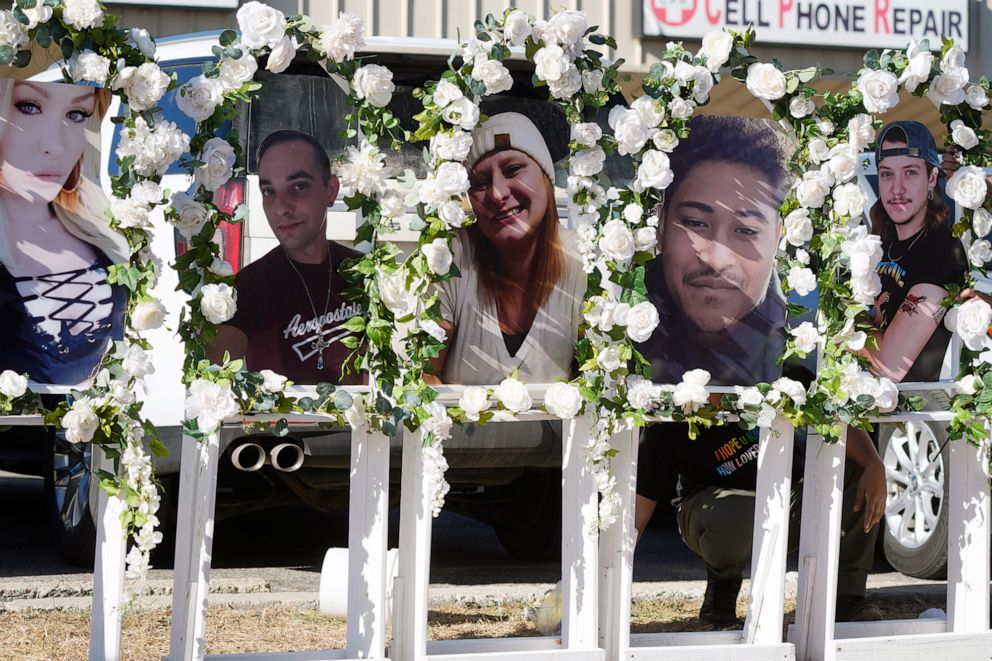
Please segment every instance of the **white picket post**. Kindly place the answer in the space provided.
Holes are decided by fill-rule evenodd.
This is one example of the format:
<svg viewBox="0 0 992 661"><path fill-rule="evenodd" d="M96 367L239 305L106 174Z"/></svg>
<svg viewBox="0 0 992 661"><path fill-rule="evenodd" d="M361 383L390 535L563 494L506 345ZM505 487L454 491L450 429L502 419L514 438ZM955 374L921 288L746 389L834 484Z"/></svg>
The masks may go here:
<svg viewBox="0 0 992 661"><path fill-rule="evenodd" d="M589 440L595 433L595 422L589 415L563 422L562 517L562 647L569 649L595 649L598 645L597 623L598 589L597 535L594 528L598 513L598 494L592 473L585 458L585 448Z"/></svg>
<svg viewBox="0 0 992 661"><path fill-rule="evenodd" d="M127 543L120 517L125 505L120 496L111 496L98 486L97 470L114 473L114 463L99 446L93 444L91 457L93 472L89 487L97 493L95 514L96 530L96 540L91 619L91 630L89 656L90 661L116 661L120 659L121 629L121 608L124 590L124 574Z"/></svg>

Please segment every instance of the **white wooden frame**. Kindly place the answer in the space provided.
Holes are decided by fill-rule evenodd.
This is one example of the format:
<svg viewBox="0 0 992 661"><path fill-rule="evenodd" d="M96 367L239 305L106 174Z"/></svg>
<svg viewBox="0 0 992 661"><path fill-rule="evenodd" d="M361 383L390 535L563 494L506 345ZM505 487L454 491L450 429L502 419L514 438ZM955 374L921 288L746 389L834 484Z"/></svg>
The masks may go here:
<svg viewBox="0 0 992 661"><path fill-rule="evenodd" d="M313 661L351 659L385 659L385 623L386 543L388 500L389 439L380 432L352 431L351 472L351 496L349 502L349 577L346 649L313 652L216 655L208 658L239 659L282 659L294 661ZM177 661L206 659L205 628L212 547L217 472L219 460L220 431L200 442L184 436L181 464L177 540L169 659ZM288 415L254 415L225 420L224 429L234 434L244 421L274 421L284 417L292 422L327 422L329 416L292 414ZM288 389L290 394L316 396L315 387L305 386ZM360 387L344 387L352 393L368 389Z"/></svg>
<svg viewBox="0 0 992 661"><path fill-rule="evenodd" d="M393 643L389 653L392 661L524 661L528 660L604 661L604 651L598 646L597 631L599 598L596 568L597 538L591 527L598 512L598 493L584 457L584 447L593 434L594 422L589 416L563 422L562 577L562 636L526 638L426 641L432 519L430 494L423 478L423 457L421 437L405 438L403 446L399 571L394 586ZM514 417L500 411L488 424L511 424L515 422L558 418L541 412L533 411ZM464 387L441 386L438 402L454 407ZM535 403L540 403L547 388L547 384L527 386Z"/></svg>
<svg viewBox="0 0 992 661"><path fill-rule="evenodd" d="M637 430L626 431L613 440L618 453L613 460L613 470L621 500L621 517L613 527L601 535L600 552L601 609L600 638L608 661L672 661L691 658L695 661L790 661L795 659L794 645L782 642L782 621L789 528L789 514L794 430L788 420L777 417L771 429L761 431L759 441L758 470L752 555L752 584L748 611L743 630L737 631L630 634L634 550L637 534L634 524L638 441ZM732 392L733 388L709 387L710 392Z"/></svg>

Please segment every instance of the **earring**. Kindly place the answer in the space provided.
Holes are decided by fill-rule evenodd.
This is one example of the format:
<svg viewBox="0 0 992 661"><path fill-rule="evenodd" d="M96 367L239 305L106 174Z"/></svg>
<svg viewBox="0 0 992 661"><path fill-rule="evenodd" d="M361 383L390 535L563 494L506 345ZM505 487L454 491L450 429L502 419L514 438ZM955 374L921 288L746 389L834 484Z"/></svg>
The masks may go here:
<svg viewBox="0 0 992 661"><path fill-rule="evenodd" d="M71 194L77 191L81 180L81 167L79 162L77 161L63 185L62 192Z"/></svg>
<svg viewBox="0 0 992 661"><path fill-rule="evenodd" d="M928 200L933 200L934 190L934 189L935 188L931 187L928 192Z"/></svg>

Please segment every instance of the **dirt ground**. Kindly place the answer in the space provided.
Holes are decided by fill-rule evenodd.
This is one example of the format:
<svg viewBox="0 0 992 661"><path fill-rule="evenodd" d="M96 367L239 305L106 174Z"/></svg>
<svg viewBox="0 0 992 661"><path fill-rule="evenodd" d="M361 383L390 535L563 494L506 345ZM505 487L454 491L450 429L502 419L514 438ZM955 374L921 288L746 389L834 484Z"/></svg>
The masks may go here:
<svg viewBox="0 0 992 661"><path fill-rule="evenodd" d="M207 654L249 652L282 652L340 648L345 644L345 621L321 616L317 611L294 608L244 608L216 607L210 609L207 621ZM30 611L22 613L0 613L0 658L4 661L75 661L87 657L90 619L86 611ZM454 605L432 609L429 614L428 635L432 640L526 636L540 635L533 624L523 616L524 603L512 602L501 605L481 607ZM122 631L122 660L158 660L168 652L169 609L134 612L125 616ZM700 600L635 601L630 629L635 633L705 630L696 618ZM878 603L888 619L914 618L927 607L943 607L943 602L915 600ZM794 620L794 604L787 604L786 624ZM738 606L739 615L743 617L746 605L742 600Z"/></svg>

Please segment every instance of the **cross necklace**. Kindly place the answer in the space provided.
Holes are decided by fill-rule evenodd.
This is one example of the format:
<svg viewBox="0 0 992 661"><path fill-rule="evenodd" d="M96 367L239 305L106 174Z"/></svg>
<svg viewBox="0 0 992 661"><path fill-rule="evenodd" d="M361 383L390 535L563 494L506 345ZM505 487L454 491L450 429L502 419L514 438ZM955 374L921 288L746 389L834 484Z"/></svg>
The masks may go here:
<svg viewBox="0 0 992 661"><path fill-rule="evenodd" d="M317 352L317 370L324 370L324 359L323 354L326 349L330 347L330 342L325 341L323 334L323 328L327 315L331 293L333 270L329 242L327 242L328 258L328 281L327 294L323 314L318 317L314 303L306 281L296 265L283 248L284 254L291 267L302 283L317 325L317 337L311 344L311 348Z"/></svg>

